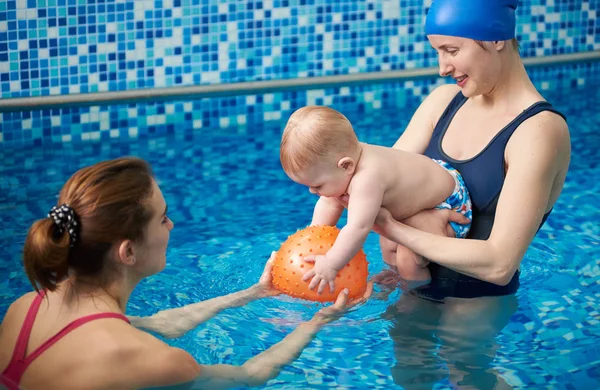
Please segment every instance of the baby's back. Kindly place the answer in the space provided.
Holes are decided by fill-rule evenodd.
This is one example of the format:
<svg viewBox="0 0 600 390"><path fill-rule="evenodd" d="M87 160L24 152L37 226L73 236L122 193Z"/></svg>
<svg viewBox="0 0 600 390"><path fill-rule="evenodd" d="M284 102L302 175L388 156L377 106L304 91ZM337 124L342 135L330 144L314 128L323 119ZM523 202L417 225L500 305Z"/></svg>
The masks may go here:
<svg viewBox="0 0 600 390"><path fill-rule="evenodd" d="M453 178L445 169L428 157L418 154L391 148L374 145L363 144L363 163L371 169L376 169L383 183L385 189L382 206L389 210L396 219L401 220L411 216L423 210L433 208L442 202L452 194L455 184Z"/></svg>

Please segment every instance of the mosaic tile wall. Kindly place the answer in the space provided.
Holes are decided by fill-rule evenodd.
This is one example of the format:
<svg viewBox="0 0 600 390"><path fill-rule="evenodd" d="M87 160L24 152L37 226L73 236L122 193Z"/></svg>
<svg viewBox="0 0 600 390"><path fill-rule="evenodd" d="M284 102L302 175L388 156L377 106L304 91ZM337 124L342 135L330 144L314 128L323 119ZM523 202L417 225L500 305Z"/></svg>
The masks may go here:
<svg viewBox="0 0 600 390"><path fill-rule="evenodd" d="M390 107L401 108L408 107L405 111L412 112L431 90L446 80L439 78L433 78L384 84L374 84L302 91L294 91L242 96L225 97L154 103L139 103L102 106L48 109L44 110L0 113L2 128L0 135L0 148L15 148L48 145L65 142L75 144L88 141L131 140L159 135L172 134L185 140L198 132L207 132L217 130L243 133L272 125L277 126L297 108L308 104L328 105L340 109L350 118L354 115L371 115L375 121L382 108ZM600 61L531 69L529 73L536 86L542 94L559 91L564 91L582 104L598 104L589 100L576 97L585 95L584 87L593 90L600 88ZM398 118L403 123L411 118Z"/></svg>
<svg viewBox="0 0 600 390"><path fill-rule="evenodd" d="M423 30L424 15L431 0L160 0L1 0L0 5L0 89L2 98L123 90L130 89L305 77L433 66L436 62L435 54L426 42ZM525 57L600 50L599 0L522 0L518 9L518 37Z"/></svg>

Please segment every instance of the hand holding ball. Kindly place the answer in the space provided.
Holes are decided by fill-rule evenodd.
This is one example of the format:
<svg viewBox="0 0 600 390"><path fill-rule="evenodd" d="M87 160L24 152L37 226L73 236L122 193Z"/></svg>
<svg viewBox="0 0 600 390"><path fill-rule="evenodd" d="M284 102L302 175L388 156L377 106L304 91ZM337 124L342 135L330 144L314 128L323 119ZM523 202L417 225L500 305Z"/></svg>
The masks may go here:
<svg viewBox="0 0 600 390"><path fill-rule="evenodd" d="M274 286L279 290L293 297L322 302L335 301L338 295L344 288L348 288L350 299L361 298L365 292L367 287L368 264L362 248L347 265L339 271L335 280L335 289L332 294L328 288L320 295L314 290L309 290L309 281L302 281L303 275L315 265L302 260L305 256L316 255L325 255L332 246L340 231L338 228L330 226L312 226L298 231L287 239L276 253L272 273Z"/></svg>

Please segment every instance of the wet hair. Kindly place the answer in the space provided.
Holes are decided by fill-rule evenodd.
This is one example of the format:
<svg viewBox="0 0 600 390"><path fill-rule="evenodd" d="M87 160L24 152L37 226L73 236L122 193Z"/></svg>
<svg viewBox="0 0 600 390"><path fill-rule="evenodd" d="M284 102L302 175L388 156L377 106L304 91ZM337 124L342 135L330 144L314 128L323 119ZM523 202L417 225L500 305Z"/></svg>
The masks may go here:
<svg viewBox="0 0 600 390"><path fill-rule="evenodd" d="M59 228L51 218L45 218L34 222L30 228L24 246L23 257L26 274L37 292L40 288L54 291L59 283L71 273L78 279L86 279L100 283L101 278L106 270L109 251L114 244L122 240L130 240L136 242L143 240L146 228L153 215L149 202L153 191L153 176L150 165L140 158L127 157L100 162L81 169L72 175L60 192L58 205L67 204L74 210L80 229L77 243L71 248L69 233Z"/></svg>
<svg viewBox="0 0 600 390"><path fill-rule="evenodd" d="M512 45L514 50L518 53L520 52L520 44L517 38L513 38L511 39L511 43ZM488 50L485 48L484 41L478 40L474 40L479 46L485 50Z"/></svg>
<svg viewBox="0 0 600 390"><path fill-rule="evenodd" d="M303 171L318 158L330 156L338 158L353 152L359 147L359 142L350 122L343 114L331 108L320 106L307 106L297 110L290 116L283 133L280 148L280 161L285 172L289 174L296 174Z"/></svg>

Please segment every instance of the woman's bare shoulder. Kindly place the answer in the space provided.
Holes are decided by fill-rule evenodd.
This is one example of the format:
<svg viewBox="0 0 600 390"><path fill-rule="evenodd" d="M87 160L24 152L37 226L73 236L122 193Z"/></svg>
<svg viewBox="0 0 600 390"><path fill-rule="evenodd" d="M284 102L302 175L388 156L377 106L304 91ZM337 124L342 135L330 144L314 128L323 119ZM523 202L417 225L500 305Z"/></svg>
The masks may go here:
<svg viewBox="0 0 600 390"><path fill-rule="evenodd" d="M569 139L569 129L567 123L564 118L555 112L547 111L543 111L529 118L521 124L511 139L511 143L523 143L532 142L537 144L542 143L551 145L558 144L567 144Z"/></svg>
<svg viewBox="0 0 600 390"><path fill-rule="evenodd" d="M444 84L437 87L430 93L426 99L428 103L430 102L435 105L445 108L449 103L458 93L462 89L455 84Z"/></svg>
<svg viewBox="0 0 600 390"><path fill-rule="evenodd" d="M448 84L443 84L436 87L430 94L430 96L455 96L461 89L458 85L450 83Z"/></svg>
<svg viewBox="0 0 600 390"><path fill-rule="evenodd" d="M3 319L2 320L2 324L6 325L10 324L15 321L22 323L23 319L37 294L36 292L31 292L25 294L13 302L9 307Z"/></svg>
<svg viewBox="0 0 600 390"><path fill-rule="evenodd" d="M103 356L101 360L105 362L107 372L113 372L113 380L132 387L140 388L171 385L185 382L193 379L199 373L199 366L190 354L180 349L172 347L152 335L124 323L122 327L118 325L121 329L117 332L104 332L99 341L105 346L102 351Z"/></svg>

